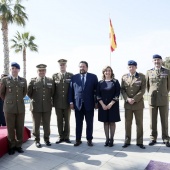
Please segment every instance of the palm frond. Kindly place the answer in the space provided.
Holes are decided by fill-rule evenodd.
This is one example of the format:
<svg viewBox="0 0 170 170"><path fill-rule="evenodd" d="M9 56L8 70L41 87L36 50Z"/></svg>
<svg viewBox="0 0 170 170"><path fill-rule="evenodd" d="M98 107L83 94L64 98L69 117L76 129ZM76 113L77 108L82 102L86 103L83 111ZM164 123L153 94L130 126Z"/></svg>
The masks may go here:
<svg viewBox="0 0 170 170"><path fill-rule="evenodd" d="M11 39L11 42L13 42L13 45L10 47L15 49L15 52L22 52L24 49L29 48L30 50L31 51L38 52L38 46L34 43L35 37L29 34L31 33L27 32L20 34L17 30L15 37L14 35L14 39Z"/></svg>

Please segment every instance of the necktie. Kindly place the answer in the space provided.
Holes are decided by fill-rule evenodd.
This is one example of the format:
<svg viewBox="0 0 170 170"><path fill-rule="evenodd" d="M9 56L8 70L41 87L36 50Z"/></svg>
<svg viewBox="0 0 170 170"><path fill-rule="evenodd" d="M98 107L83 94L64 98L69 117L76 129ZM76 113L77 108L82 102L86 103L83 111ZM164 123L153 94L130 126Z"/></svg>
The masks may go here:
<svg viewBox="0 0 170 170"><path fill-rule="evenodd" d="M134 78L134 75L131 75L130 78L131 83L132 82Z"/></svg>
<svg viewBox="0 0 170 170"><path fill-rule="evenodd" d="M62 78L64 79L64 74L62 74Z"/></svg>
<svg viewBox="0 0 170 170"><path fill-rule="evenodd" d="M132 75L132 81L134 79L134 75Z"/></svg>
<svg viewBox="0 0 170 170"><path fill-rule="evenodd" d="M84 89L84 73L82 76L82 89Z"/></svg>
<svg viewBox="0 0 170 170"><path fill-rule="evenodd" d="M14 78L14 81L17 82L17 78Z"/></svg>
<svg viewBox="0 0 170 170"><path fill-rule="evenodd" d="M44 87L44 78L41 78L41 82L43 85Z"/></svg>
<svg viewBox="0 0 170 170"><path fill-rule="evenodd" d="M160 73L160 69L157 69L156 72L158 75Z"/></svg>

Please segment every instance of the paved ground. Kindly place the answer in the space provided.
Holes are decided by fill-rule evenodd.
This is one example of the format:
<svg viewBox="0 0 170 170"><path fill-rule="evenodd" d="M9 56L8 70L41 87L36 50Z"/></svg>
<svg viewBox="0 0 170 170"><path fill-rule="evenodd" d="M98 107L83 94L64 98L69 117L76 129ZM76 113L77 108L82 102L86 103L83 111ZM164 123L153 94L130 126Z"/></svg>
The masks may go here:
<svg viewBox="0 0 170 170"><path fill-rule="evenodd" d="M54 144L57 139L57 134L56 118L54 109L52 113L51 126L51 138L52 146L50 147L45 146L42 138L41 142L44 146L41 148L36 148L34 144L33 138L29 139L26 143L22 144L25 151L23 154L14 153L16 154L11 156L7 154L0 158L0 170L88 170L98 169L103 170L144 170L150 160L153 160L165 162L170 162L170 148L165 147L162 143L161 136L161 132L160 121L158 121L159 137L157 142L159 142L154 146L148 146L149 137L150 133L149 126L149 112L147 106L147 102L145 105L146 107L144 111L144 146L145 144L147 149L143 150L136 146L136 132L135 121L133 121L132 134L132 145L127 148L122 148L124 141L124 116L123 101L120 102L121 117L122 121L116 124L117 127L115 135L115 143L114 147L104 147L105 138L103 128L103 124L97 120L97 111L95 112L94 125L94 147L88 147L86 143L85 132L85 124L84 126L83 137L82 139L83 143L78 147L74 147L73 144L75 140L75 121L74 112L72 112L71 119L71 136L72 144L68 144L64 143L60 144ZM27 108L25 124L31 131L32 129L32 122L31 115L28 109L28 104ZM42 126L41 131L42 133Z"/></svg>

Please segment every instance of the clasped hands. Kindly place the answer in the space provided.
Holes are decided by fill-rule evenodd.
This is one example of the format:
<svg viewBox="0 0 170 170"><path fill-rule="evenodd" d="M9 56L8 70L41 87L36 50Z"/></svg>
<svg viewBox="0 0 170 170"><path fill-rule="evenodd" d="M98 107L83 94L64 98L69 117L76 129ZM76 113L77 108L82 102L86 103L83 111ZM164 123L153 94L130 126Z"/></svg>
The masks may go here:
<svg viewBox="0 0 170 170"><path fill-rule="evenodd" d="M134 105L135 100L132 98L127 98L127 102L132 105L133 103Z"/></svg>
<svg viewBox="0 0 170 170"><path fill-rule="evenodd" d="M115 102L116 101L112 101L107 105L106 106L103 102L102 106L103 110L108 110L112 107Z"/></svg>

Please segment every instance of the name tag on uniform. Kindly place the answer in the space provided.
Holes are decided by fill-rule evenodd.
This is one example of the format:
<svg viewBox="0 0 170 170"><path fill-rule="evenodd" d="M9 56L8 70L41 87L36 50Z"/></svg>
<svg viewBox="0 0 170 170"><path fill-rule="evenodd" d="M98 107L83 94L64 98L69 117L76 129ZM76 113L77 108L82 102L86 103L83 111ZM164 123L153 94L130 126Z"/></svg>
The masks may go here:
<svg viewBox="0 0 170 170"><path fill-rule="evenodd" d="M160 76L165 78L168 74L166 73L161 73Z"/></svg>
<svg viewBox="0 0 170 170"><path fill-rule="evenodd" d="M141 83L141 81L137 81L134 83L139 84Z"/></svg>
<svg viewBox="0 0 170 170"><path fill-rule="evenodd" d="M72 80L70 79L67 79L65 80L67 84L68 83Z"/></svg>
<svg viewBox="0 0 170 170"><path fill-rule="evenodd" d="M52 85L52 83L47 83L47 85Z"/></svg>

